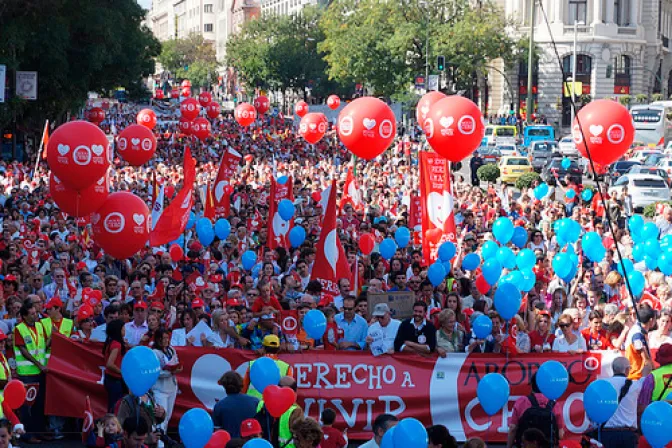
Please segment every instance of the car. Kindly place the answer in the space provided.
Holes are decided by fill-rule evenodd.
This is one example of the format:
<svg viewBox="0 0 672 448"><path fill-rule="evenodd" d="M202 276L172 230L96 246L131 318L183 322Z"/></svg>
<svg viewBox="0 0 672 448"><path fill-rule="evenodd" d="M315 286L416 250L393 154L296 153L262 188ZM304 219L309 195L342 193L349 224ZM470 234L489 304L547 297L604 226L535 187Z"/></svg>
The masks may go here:
<svg viewBox="0 0 672 448"><path fill-rule="evenodd" d="M559 151L557 142L553 141L535 141L530 145L528 153L531 157L533 169L539 173L545 165L552 159L554 153Z"/></svg>
<svg viewBox="0 0 672 448"><path fill-rule="evenodd" d="M565 156L578 156L579 154L578 148L577 148L572 136L570 135L562 138L558 143L560 153Z"/></svg>
<svg viewBox="0 0 672 448"><path fill-rule="evenodd" d="M607 183L611 185L619 178L630 170L634 166L640 165L640 163L635 161L629 160L625 161L621 160L614 163L609 166L607 170L606 179Z"/></svg>
<svg viewBox="0 0 672 448"><path fill-rule="evenodd" d="M633 208L637 211L648 205L658 202L670 200L670 188L663 178L656 175L627 173L619 178L608 190L609 195L620 195L626 186L628 190L628 194L632 197Z"/></svg>
<svg viewBox="0 0 672 448"><path fill-rule="evenodd" d="M670 185L670 178L665 170L657 166L635 165L628 170L628 173L635 174L650 174L659 176L665 180L668 185Z"/></svg>
<svg viewBox="0 0 672 448"><path fill-rule="evenodd" d="M515 144L498 144L495 148L500 154L502 156L511 156L520 155L516 148Z"/></svg>
<svg viewBox="0 0 672 448"><path fill-rule="evenodd" d="M492 147L482 147L478 149L479 154L483 160L485 164L497 164L502 154L496 148Z"/></svg>
<svg viewBox="0 0 672 448"><path fill-rule="evenodd" d="M643 163L644 166L653 166L657 165L660 160L661 160L668 156L662 153L653 153L646 157L646 158Z"/></svg>
<svg viewBox="0 0 672 448"><path fill-rule="evenodd" d="M662 154L661 151L657 150L647 149L639 149L635 151L634 155L628 160L639 162L641 165L646 159L646 158L653 154Z"/></svg>
<svg viewBox="0 0 672 448"><path fill-rule="evenodd" d="M505 184L510 183L514 183L518 178L527 173L533 172L532 166L528 158L520 156L502 156L499 163L500 177L501 182Z"/></svg>
<svg viewBox="0 0 672 448"><path fill-rule="evenodd" d="M672 157L667 157L658 161L657 166L658 167L666 172L668 178L672 178Z"/></svg>
<svg viewBox="0 0 672 448"><path fill-rule="evenodd" d="M556 185L556 176L562 185L566 185L565 178L568 174L576 184L582 184L582 171L576 160L570 159L570 165L568 169L565 169L562 165L563 158L555 157L542 170L540 174L542 181L550 185Z"/></svg>

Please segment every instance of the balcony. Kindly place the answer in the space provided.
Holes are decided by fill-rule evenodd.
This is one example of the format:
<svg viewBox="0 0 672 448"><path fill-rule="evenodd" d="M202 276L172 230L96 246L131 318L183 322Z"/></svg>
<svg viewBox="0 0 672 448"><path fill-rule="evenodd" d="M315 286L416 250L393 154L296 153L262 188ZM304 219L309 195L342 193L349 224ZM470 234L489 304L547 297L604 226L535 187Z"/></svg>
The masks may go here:
<svg viewBox="0 0 672 448"><path fill-rule="evenodd" d="M636 27L624 26L619 26L618 29L618 34L625 35L630 35L635 36L637 33L637 29Z"/></svg>
<svg viewBox="0 0 672 448"><path fill-rule="evenodd" d="M579 34L593 34L593 27L589 25L579 25L576 27L578 35ZM563 28L563 33L566 35L573 35L575 29L574 25L564 25Z"/></svg>

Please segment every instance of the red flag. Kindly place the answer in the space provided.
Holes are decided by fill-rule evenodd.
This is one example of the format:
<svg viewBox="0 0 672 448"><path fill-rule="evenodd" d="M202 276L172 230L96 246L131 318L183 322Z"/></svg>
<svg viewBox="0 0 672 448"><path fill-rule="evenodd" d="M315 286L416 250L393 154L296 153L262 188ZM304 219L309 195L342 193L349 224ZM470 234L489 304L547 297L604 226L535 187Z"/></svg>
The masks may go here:
<svg viewBox="0 0 672 448"><path fill-rule="evenodd" d="M411 193L410 198L409 222L408 224L410 228L416 231L421 231L422 221L422 204L421 197L415 193Z"/></svg>
<svg viewBox="0 0 672 448"><path fill-rule="evenodd" d="M420 154L420 192L422 212L422 241L423 257L426 263L433 263L437 258L438 247L445 241L457 242L453 210L454 199L452 194L449 162L435 153L423 150Z"/></svg>
<svg viewBox="0 0 672 448"><path fill-rule="evenodd" d="M94 428L94 422L92 409L90 399L87 394L83 420L82 429L82 443L87 444L88 439Z"/></svg>
<svg viewBox="0 0 672 448"><path fill-rule="evenodd" d="M342 278L351 279L351 271L343 247L339 238L336 226L336 181L333 179L329 195L326 213L323 220L320 235L320 239L317 245L315 262L312 271L311 280L319 280L322 285L324 294L328 294L334 296L340 294L337 281Z"/></svg>
<svg viewBox="0 0 672 448"><path fill-rule="evenodd" d="M162 245L177 239L184 232L193 203L193 186L195 178L195 167L196 161L191 155L191 150L187 147L184 158L184 184L182 188L171 203L164 211L150 235L150 244L154 247Z"/></svg>
<svg viewBox="0 0 672 448"><path fill-rule="evenodd" d="M212 193L210 182L208 182L205 197L205 201L204 212L203 216L213 221L215 220L215 202L213 192Z"/></svg>
<svg viewBox="0 0 672 448"><path fill-rule="evenodd" d="M229 187L242 157L240 153L229 147L222 157L219 169L214 185L215 216L227 218L230 212L230 194L226 194L227 187Z"/></svg>
<svg viewBox="0 0 672 448"><path fill-rule="evenodd" d="M278 205L281 200L286 199L293 200L293 181L291 177L283 184L278 184L274 178L271 179L271 188L269 205L267 242L269 249L274 249L278 247L289 247L288 235L289 231L293 225L293 220L287 221L282 219L278 212Z"/></svg>
<svg viewBox="0 0 672 448"><path fill-rule="evenodd" d="M285 336L296 336L298 333L298 325L299 319L297 310L284 310L280 312L281 318L281 323L282 331Z"/></svg>
<svg viewBox="0 0 672 448"><path fill-rule="evenodd" d="M360 194L356 180L354 176L352 166L349 165L344 186L344 190L342 196L339 207L341 213L346 204L351 204L354 209L359 209L363 206L360 198Z"/></svg>
<svg viewBox="0 0 672 448"><path fill-rule="evenodd" d="M43 149L41 156L45 160L47 156L47 149L49 138L49 121L47 120L44 127L42 139L41 141Z"/></svg>

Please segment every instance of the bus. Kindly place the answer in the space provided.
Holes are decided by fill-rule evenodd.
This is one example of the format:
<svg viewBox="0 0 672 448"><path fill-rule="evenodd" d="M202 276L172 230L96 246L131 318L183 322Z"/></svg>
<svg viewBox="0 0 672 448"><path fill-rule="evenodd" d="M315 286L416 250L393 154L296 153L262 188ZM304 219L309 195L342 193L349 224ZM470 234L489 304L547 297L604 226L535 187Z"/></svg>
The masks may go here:
<svg viewBox="0 0 672 448"><path fill-rule="evenodd" d="M516 144L517 131L517 127L514 126L487 125L485 131L485 135L481 146L495 146L498 142L503 144L510 143Z"/></svg>
<svg viewBox="0 0 672 448"><path fill-rule="evenodd" d="M638 142L644 145L649 146L665 145L672 140L672 101L661 101L646 105L636 105L631 107L630 113L632 117L635 129L635 134L634 141Z"/></svg>
<svg viewBox="0 0 672 448"><path fill-rule="evenodd" d="M525 127L523 133L523 146L527 148L535 141L555 141L555 132L553 127L548 125L531 125Z"/></svg>

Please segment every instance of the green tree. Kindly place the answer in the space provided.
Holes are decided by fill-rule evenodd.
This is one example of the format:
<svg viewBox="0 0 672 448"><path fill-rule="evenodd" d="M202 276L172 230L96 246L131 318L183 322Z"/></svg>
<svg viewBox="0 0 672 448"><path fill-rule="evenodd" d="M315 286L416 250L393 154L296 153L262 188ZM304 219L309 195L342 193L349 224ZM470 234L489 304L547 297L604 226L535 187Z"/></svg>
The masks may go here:
<svg viewBox="0 0 672 448"><path fill-rule="evenodd" d="M141 25L145 13L135 0L116 0L112 2L105 0L8 0L0 3L0 64L7 65L10 84L15 70L38 71L38 100L26 101L13 97L0 106L0 128L6 128L14 116L24 129L40 131L46 118L55 121L63 120L67 111L74 111L83 106L89 91L105 94L118 87L137 87L142 78L154 72L153 58L160 53L160 45L147 28Z"/></svg>
<svg viewBox="0 0 672 448"><path fill-rule="evenodd" d="M170 71L176 79L188 79L192 82L192 87L208 87L216 82L218 73L218 63L216 59L216 50L211 42L204 40L203 35L193 34L183 39L173 39L163 43L162 50L157 59L164 69Z"/></svg>

